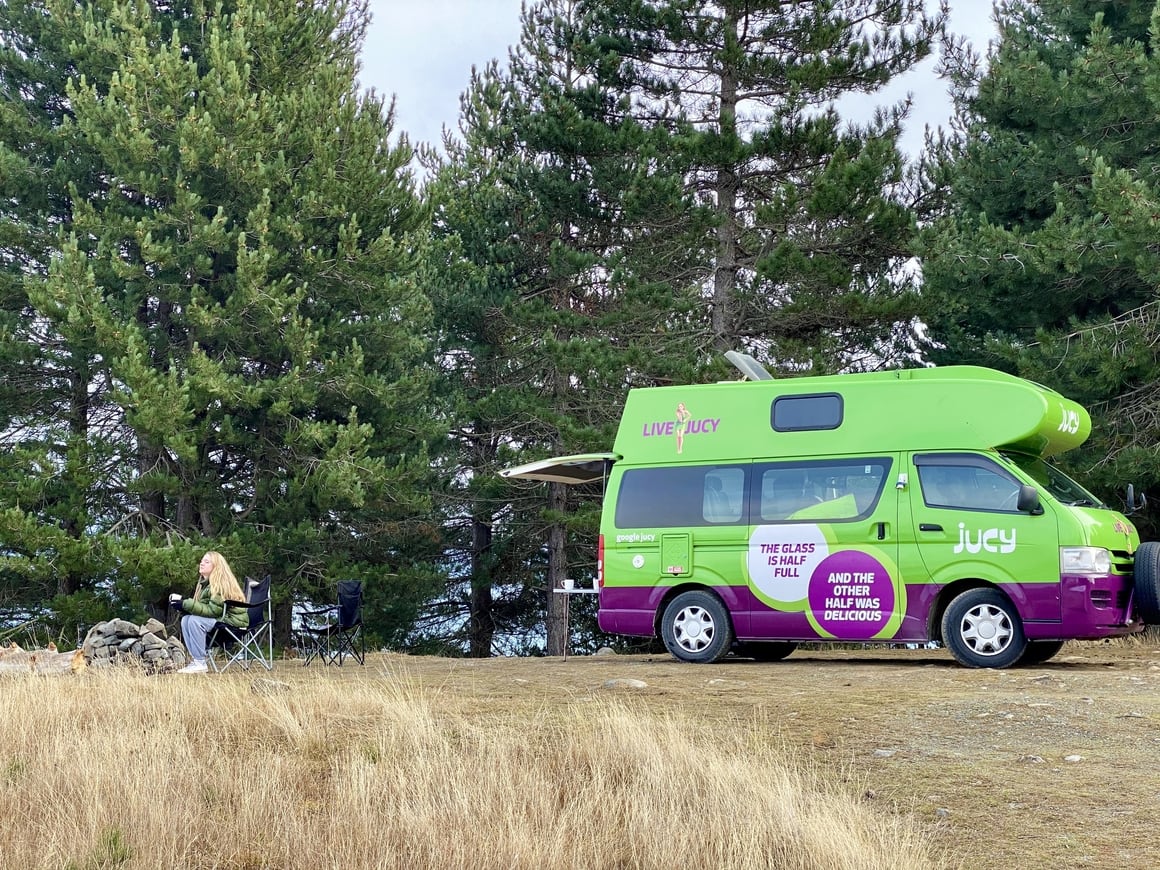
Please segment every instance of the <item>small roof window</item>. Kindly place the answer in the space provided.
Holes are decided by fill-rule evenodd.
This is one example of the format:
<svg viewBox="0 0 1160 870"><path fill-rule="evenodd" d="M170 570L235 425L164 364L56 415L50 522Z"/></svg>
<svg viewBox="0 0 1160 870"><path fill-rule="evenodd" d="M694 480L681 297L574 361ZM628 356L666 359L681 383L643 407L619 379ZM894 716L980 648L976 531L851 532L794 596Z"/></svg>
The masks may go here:
<svg viewBox="0 0 1160 870"><path fill-rule="evenodd" d="M774 430L780 432L823 430L831 430L839 427L843 419L843 404L842 397L835 393L809 395L785 396L774 399L771 410L771 425Z"/></svg>

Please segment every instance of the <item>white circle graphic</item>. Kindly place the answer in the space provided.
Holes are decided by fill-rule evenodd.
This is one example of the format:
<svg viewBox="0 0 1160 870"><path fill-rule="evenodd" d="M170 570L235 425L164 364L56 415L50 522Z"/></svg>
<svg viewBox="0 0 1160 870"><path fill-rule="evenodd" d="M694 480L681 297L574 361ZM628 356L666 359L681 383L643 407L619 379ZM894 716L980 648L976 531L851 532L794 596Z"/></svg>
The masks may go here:
<svg viewBox="0 0 1160 870"><path fill-rule="evenodd" d="M799 603L807 597L810 578L817 565L829 555L829 547L821 530L816 524L796 523L776 526L769 525L756 527L750 537L747 559L749 577L754 586L770 600L786 604Z"/></svg>

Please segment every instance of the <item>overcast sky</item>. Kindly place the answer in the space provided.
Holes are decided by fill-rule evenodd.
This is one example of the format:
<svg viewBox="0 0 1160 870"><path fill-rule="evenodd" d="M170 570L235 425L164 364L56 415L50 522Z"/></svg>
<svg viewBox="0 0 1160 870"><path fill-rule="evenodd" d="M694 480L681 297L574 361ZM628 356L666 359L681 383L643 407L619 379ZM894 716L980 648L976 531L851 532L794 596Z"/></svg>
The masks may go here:
<svg viewBox="0 0 1160 870"><path fill-rule="evenodd" d="M472 67L483 67L490 59L506 60L508 48L518 40L520 25L520 0L370 0L372 20L363 55L362 84L383 94L396 96L397 130L406 131L413 141L440 142L443 125L455 128L459 114L459 96L467 87ZM949 115L949 101L943 83L932 74L933 61L928 62L890 86L880 103L891 103L909 91L914 94L915 104L902 146L914 154L921 148L923 124L944 125ZM951 29L968 37L981 52L995 33L991 19L992 0L952 0ZM868 119L874 103L864 103Z"/></svg>

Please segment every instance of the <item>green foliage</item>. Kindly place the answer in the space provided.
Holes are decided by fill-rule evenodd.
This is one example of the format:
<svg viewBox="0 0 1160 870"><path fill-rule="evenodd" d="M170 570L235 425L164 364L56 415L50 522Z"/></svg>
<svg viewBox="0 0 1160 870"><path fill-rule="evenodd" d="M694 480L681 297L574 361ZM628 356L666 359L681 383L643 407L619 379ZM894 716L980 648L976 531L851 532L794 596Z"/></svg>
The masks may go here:
<svg viewBox="0 0 1160 870"><path fill-rule="evenodd" d="M116 870L129 864L135 858L135 853L124 833L119 828L109 828L102 831L91 851L81 863L70 861L65 866L66 870Z"/></svg>
<svg viewBox="0 0 1160 870"><path fill-rule="evenodd" d="M599 493L567 491L563 485L512 485L497 477L498 469L524 459L608 449L629 387L706 380L727 376L719 351L746 344L785 369L878 366L908 351L918 300L900 270L915 217L895 191L904 181L902 158L894 144L905 109L897 106L861 129L842 124L836 112L817 110L843 92L871 93L925 56L942 18L924 16L921 3L783 4L548 0L525 8L523 35L506 71L495 65L477 74L463 100L462 141L449 136L447 159L438 164L429 189L438 227L435 310L448 351L444 364L454 441L447 459L446 511L458 581L425 621L435 633L466 615L466 645L473 655L490 654L497 627L514 643L546 618L550 652L563 649L562 598L548 592L566 576L584 584L593 570ZM578 633L595 637L592 625L581 622Z"/></svg>
<svg viewBox="0 0 1160 870"><path fill-rule="evenodd" d="M81 33L48 15L43 3L35 2L0 5L0 204L4 219L0 221L0 422L6 449L0 452L0 523L7 549L0 557L0 601L15 621L24 620L32 608L59 592L66 594L85 584L90 571L85 547L76 544L88 517L87 491L106 457L86 443L85 433L91 406L101 387L91 384L85 353L77 353L31 303L29 288L46 275L60 232L70 227L73 198L99 195L102 185L92 150L63 124L68 114L65 85L76 66L69 46Z"/></svg>
<svg viewBox="0 0 1160 870"><path fill-rule="evenodd" d="M1039 5L1009 4L1001 31L1002 37L986 74L960 108L969 122L966 137L943 156L951 166L944 176L952 191L948 214L934 225L924 238L924 291L940 303L931 321L934 339L945 346L933 355L939 361L977 358L987 336L1022 344L1035 340L1038 329L1067 329L1072 322L1115 316L1134 309L1150 297L1151 289L1130 260L1116 255L1117 235L1093 197L1092 180L1097 158L1110 169L1126 169L1147 178L1155 162L1152 145L1160 131L1159 123L1140 112L1150 60L1145 31L1140 26L1143 3L1123 4L1116 14L1092 13L1081 30L1078 25L1081 4L1048 3Z"/></svg>
<svg viewBox="0 0 1160 870"><path fill-rule="evenodd" d="M926 57L942 26L943 14L927 15L921 2L786 3L679 0L653 4L618 0L586 3L585 40L595 59L595 76L609 89L629 94L636 114L650 131L662 131L657 152L684 169L684 185L695 207L686 214L702 225L696 250L703 284L702 345L718 352L745 345L776 369L823 372L897 364L913 354L920 301L903 267L916 218L905 198L906 164L896 144L907 109L905 103L882 110L866 125L846 124L832 105L841 96L870 95Z"/></svg>
<svg viewBox="0 0 1160 870"><path fill-rule="evenodd" d="M1126 480L1156 492L1160 475L1154 455L1160 440L1153 399L1160 374L1156 353L1157 262L1154 247L1160 192L1155 184L1160 72L1149 24L1154 21L1154 3L1014 2L1003 5L999 41L988 68L959 102L966 135L944 148L939 180L948 183L947 211L923 236L924 293L935 303L930 321L934 360L978 362L1014 370L1077 398L1093 411L1094 436L1083 450L1065 459L1075 469L1093 480L1112 505L1121 505ZM1146 534L1157 527L1152 513L1137 517Z"/></svg>
<svg viewBox="0 0 1160 870"><path fill-rule="evenodd" d="M536 649L547 618L550 649L563 648L562 599L547 591L565 576L580 579L593 570L597 512L590 498L556 486L545 501L545 488L505 483L496 472L520 458L607 449L629 386L699 376L698 347L693 316L697 304L695 239L682 228L691 206L678 171L660 152L661 131L650 131L630 115L624 98L592 81L577 43L582 30L576 2L547 2L525 10L523 37L505 73L495 65L475 76L463 102L462 142L453 138L427 192L435 206L440 266L434 281L439 328L448 346L445 392L456 438L446 459L449 555L458 579L424 621L421 632L443 632L466 616L464 647L474 656L492 653L498 632L513 649Z"/></svg>
<svg viewBox="0 0 1160 870"><path fill-rule="evenodd" d="M143 607L192 584L198 554L208 548L224 551L239 575L271 574L280 599L295 592L325 599L327 583L346 575L371 578L381 596L420 594L415 587L391 587L386 565L420 571L437 537L428 520L428 444L440 434L432 422L427 344L432 309L419 284L429 218L414 189L406 140L391 146L391 114L377 97L359 95L355 72L367 14L361 5L327 1L305 7L279 0L220 6L50 2L44 25L57 47L68 41L72 66L42 76L69 110L42 121L43 136L81 144L95 175L65 172L61 217L29 209L28 223L56 224L60 231L35 270L23 270L23 330L5 333L5 351L49 384L7 427L16 449L4 459L7 562L44 585L47 565L73 579L59 590L67 596L83 586L113 602ZM23 372L14 362L3 369L4 382L14 385ZM8 89L8 110L17 111L26 93ZM53 337L50 360L32 326Z"/></svg>

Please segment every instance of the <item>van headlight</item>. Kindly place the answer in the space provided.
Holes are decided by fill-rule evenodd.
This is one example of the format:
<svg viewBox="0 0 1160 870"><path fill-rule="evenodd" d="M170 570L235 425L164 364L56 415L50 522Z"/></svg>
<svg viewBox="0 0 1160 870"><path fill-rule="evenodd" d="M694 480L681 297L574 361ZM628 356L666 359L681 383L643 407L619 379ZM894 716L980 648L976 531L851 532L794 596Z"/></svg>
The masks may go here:
<svg viewBox="0 0 1160 870"><path fill-rule="evenodd" d="M1064 547L1060 549L1061 557L1061 574L1107 574L1111 572L1111 559L1109 551L1103 548L1087 547Z"/></svg>

